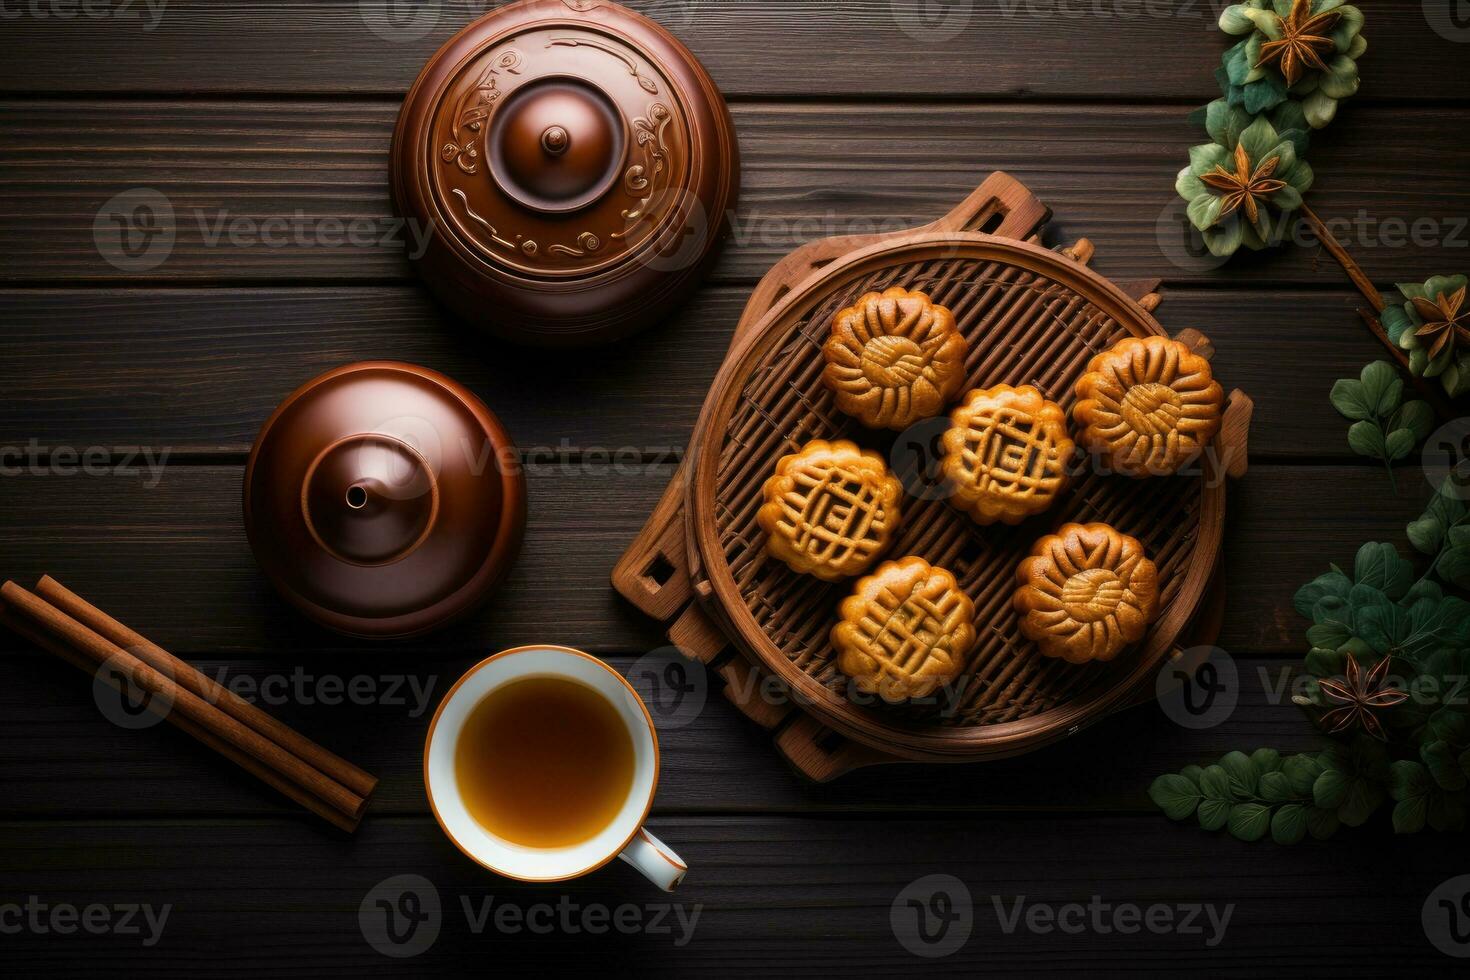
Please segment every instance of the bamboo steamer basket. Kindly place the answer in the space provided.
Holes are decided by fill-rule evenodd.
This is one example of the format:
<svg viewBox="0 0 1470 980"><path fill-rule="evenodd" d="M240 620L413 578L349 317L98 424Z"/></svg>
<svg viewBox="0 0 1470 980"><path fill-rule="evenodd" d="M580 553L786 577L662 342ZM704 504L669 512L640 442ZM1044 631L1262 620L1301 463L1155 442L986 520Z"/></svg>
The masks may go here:
<svg viewBox="0 0 1470 980"><path fill-rule="evenodd" d="M1053 252L1037 242L1049 211L1020 182L997 172L944 219L911 232L830 239L806 245L775 266L754 292L701 412L684 464L612 576L615 587L644 612L667 623L671 642L725 679L727 696L748 716L774 733L777 748L801 773L825 781L858 767L896 761L963 762L1017 755L1050 744L1153 695L1158 671L1188 647L1212 642L1218 632L1224 595L1219 573L1228 481L1245 473L1251 400L1239 390L1230 393L1221 432L1194 473L1142 481L1089 472L1079 476L1052 510L1017 526L978 526L929 488L923 458L838 412L821 381L822 347L833 315L864 293L897 286L921 290L952 310L970 345L967 387L1031 383L1070 411L1075 383L1093 356L1124 337L1166 334L1151 312L1158 306L1157 281L1115 284L1086 267L1093 248L1086 240ZM953 572L976 606L978 639L956 700L920 706L854 703L827 637L851 582L828 583L796 573L766 554L755 518L764 482L780 457L815 438L846 438L886 454L908 489L902 526L887 556L918 555ZM1105 521L1140 539L1160 570L1161 612L1145 638L1113 661L1079 666L1047 658L1020 633L1011 603L1017 565L1037 538L1068 522ZM1190 328L1176 336L1207 357L1214 351L1204 334Z"/></svg>

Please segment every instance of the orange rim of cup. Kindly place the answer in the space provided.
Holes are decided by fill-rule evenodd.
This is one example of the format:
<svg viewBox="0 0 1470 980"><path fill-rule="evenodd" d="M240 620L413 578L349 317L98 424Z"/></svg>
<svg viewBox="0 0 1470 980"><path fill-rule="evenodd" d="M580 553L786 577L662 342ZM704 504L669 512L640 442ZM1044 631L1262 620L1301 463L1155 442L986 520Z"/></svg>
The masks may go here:
<svg viewBox="0 0 1470 980"><path fill-rule="evenodd" d="M575 879L591 873L603 867L619 856L641 832L651 810L660 774L660 753L656 727L642 698L625 678L604 661L574 648L547 644L536 644L511 648L495 653L466 670L444 695L431 720L425 741L423 760L423 780L431 811L444 834L466 857L495 874L514 880L530 883L553 883ZM530 651L551 651L569 654L588 660L606 671L627 689L642 712L649 731L653 749L653 773L644 809L633 830L609 855L586 868L563 875L529 878L509 873L487 863L465 847L448 827L437 806L429 774L429 758L434 736L443 711L463 684L492 661Z"/></svg>

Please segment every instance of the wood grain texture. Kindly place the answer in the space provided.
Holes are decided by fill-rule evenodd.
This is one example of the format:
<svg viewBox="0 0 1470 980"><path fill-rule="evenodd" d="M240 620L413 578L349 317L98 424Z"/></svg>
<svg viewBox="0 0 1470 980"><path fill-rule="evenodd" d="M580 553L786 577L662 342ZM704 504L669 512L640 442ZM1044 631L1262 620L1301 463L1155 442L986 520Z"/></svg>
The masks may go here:
<svg viewBox="0 0 1470 980"><path fill-rule="evenodd" d="M274 594L254 563L245 540L240 515L241 466L169 466L157 480L146 470L129 476L25 475L0 479L0 513L25 515L0 525L0 554L5 555L4 575L25 584L48 572L172 653L260 652L285 662L307 650L441 658L484 653L529 642L556 642L600 652L645 651L664 645L657 627L614 594L608 581L612 566L654 506L673 469L664 463L613 467L573 461L528 468L530 511L525 550L503 589L471 621L421 641L379 645L343 639L311 626ZM1333 562L1349 563L1361 543L1379 539L1404 544L1404 524L1422 511L1429 489L1409 467L1401 471L1402 497L1387 494L1387 474L1366 463L1356 466L1258 467L1230 490L1225 543L1228 618L1219 642L1225 649L1296 655L1303 652L1304 623L1291 607L1291 594ZM0 646L15 647L19 641L5 635Z"/></svg>
<svg viewBox="0 0 1470 980"><path fill-rule="evenodd" d="M1151 816L1013 814L981 817L831 820L774 816L662 817L650 825L691 863L690 874L675 896L662 897L619 861L578 882L532 887L497 878L461 856L428 818L370 819L350 843L282 820L9 823L0 834L0 862L16 895L39 894L52 903L133 902L173 906L158 944L144 949L138 936L7 936L6 963L21 976L99 969L156 976L259 976L263 971L345 978L395 969L412 976L463 975L469 964L511 974L580 975L587 970L648 977L991 976L1017 977L1179 975L1450 976L1449 963L1426 942L1419 922L1423 900L1450 872L1441 849L1372 829L1289 848L1239 842ZM972 932L961 950L944 959L920 959L899 946L891 923L901 890L930 873L951 875L964 884L974 911ZM1218 920L1233 905L1222 936L1201 911L1193 932L1110 931L1004 928L1017 905L1093 903L1099 906L1214 903ZM400 897L399 887L369 895L385 880L405 873L428 878L442 907L441 931L427 952L396 964L369 946L359 925L359 907ZM652 922L650 906L671 901L682 904L686 923L699 907L692 931L588 934L580 915L588 906L634 905L639 921ZM497 908L550 906L550 933L496 928ZM573 909L572 930L559 925L559 907ZM476 929L488 901L491 918Z"/></svg>
<svg viewBox="0 0 1470 980"><path fill-rule="evenodd" d="M386 156L397 104L377 101L325 102L110 101L104 113L88 102L48 100L0 103L0 284L74 284L78 282L245 284L407 281L412 274L404 257L416 238L390 215ZM815 238L898 229L930 222L958 204L993 170L1008 170L1054 210L1051 241L1090 237L1098 248L1093 267L1110 278L1265 285L1287 283L1341 287L1347 280L1311 237L1272 253L1241 254L1227 266L1191 247L1173 181L1192 144L1203 141L1180 106L875 104L743 104L733 108L743 159L743 192L730 246L714 273L723 281L753 281L798 244ZM1470 248L1470 199L1456 155L1457 137L1440 110L1347 104L1335 128L1314 137L1312 206L1346 238L1350 252L1379 281L1418 279L1443 262L1440 249ZM121 270L103 259L94 239L94 221L113 196L137 188L154 189L169 200L175 239L165 261L146 271Z"/></svg>
<svg viewBox="0 0 1470 980"><path fill-rule="evenodd" d="M604 656L629 678L649 705L660 733L661 781L655 811L661 814L717 812L904 813L940 811L1074 810L1155 812L1145 793L1154 777L1193 764L1209 764L1230 750L1265 746L1284 751L1316 751L1327 742L1289 700L1300 659L1240 658L1238 682L1229 695L1237 706L1219 726L1195 731L1176 726L1155 703L1127 712L1057 745L1025 757L958 766L902 765L858 771L829 784L815 784L788 769L765 734L727 702L719 677L696 666L683 667L668 654ZM99 712L87 678L51 657L5 654L8 683L0 688L0 769L8 773L0 820L64 814L97 818L161 813L292 815L299 811L250 777L221 766L212 755L166 725L143 731L119 731ZM303 733L319 739L380 779L370 810L375 816L429 813L422 779L422 747L430 718L444 693L477 658L459 656L431 666L376 657L345 663L340 657L305 655L288 664L261 658L192 658L193 666ZM773 705L790 705L787 697L774 691L763 696Z"/></svg>
<svg viewBox="0 0 1470 980"><path fill-rule="evenodd" d="M690 46L729 97L806 96L815 93L864 98L964 94L989 98L1208 99L1216 93L1210 72L1232 40L1215 27L1221 5L1195 0L1072 2L1065 0L767 0L629 0L627 5L657 19ZM500 4L495 0L420 0L412 5L375 0L170 0L159 18L141 1L111 16L24 15L21 3L6 24L9 56L0 65L0 90L11 92L140 92L374 94L395 96L406 90L427 58L462 25ZM1463 53L1428 28L1419 0L1379 0L1371 5L1361 99L1464 99ZM72 58L79 49L109 53L78 70ZM1393 70L1409 60L1423 68L1413 73Z"/></svg>
<svg viewBox="0 0 1470 980"><path fill-rule="evenodd" d="M14 366L0 410L0 446L101 446L169 446L174 453L247 452L261 422L287 393L319 372L355 360L390 357L438 369L470 387L496 411L522 449L536 457L579 452L682 453L746 299L745 286L706 287L669 323L604 351L553 354L504 350L453 322L417 286L310 288L0 290L0 362ZM1171 290L1155 315L1170 330L1199 327L1216 343L1215 371L1227 385L1248 391L1256 403L1250 450L1256 460L1346 458L1346 424L1326 401L1332 382L1385 355L1353 311L1360 299L1355 292L1298 290L1231 293L1188 288Z"/></svg>

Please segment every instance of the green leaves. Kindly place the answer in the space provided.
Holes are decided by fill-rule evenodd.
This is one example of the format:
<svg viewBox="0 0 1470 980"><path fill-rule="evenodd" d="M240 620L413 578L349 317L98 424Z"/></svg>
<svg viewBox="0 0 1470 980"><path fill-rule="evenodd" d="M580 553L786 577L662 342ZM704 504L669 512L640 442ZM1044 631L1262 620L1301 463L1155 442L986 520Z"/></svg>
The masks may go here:
<svg viewBox="0 0 1470 980"><path fill-rule="evenodd" d="M1363 368L1358 379L1341 379L1335 382L1330 393L1330 400L1339 413L1355 422L1348 430L1348 444L1355 453L1388 464L1407 457L1416 445L1432 432L1434 421L1433 409L1425 402L1417 400L1406 403L1402 401L1404 384L1396 368L1388 361L1375 361Z"/></svg>
<svg viewBox="0 0 1470 980"><path fill-rule="evenodd" d="M1470 588L1470 523L1466 522L1470 514L1464 502L1445 492L1442 486L1421 516L1407 525L1406 532L1410 542L1418 551L1436 556L1431 568L1443 580L1459 588Z"/></svg>
<svg viewBox="0 0 1470 980"><path fill-rule="evenodd" d="M1149 792L1150 798L1170 819L1179 820L1185 819L1194 813L1202 798L1199 786L1182 774L1167 774L1157 778L1150 787Z"/></svg>
<svg viewBox="0 0 1470 980"><path fill-rule="evenodd" d="M1249 755L1233 751L1208 767L1189 766L1179 774L1166 774L1155 779L1149 790L1150 799L1171 819L1184 820L1194 816L1203 830L1225 830L1239 840L1253 842L1269 836L1279 844L1293 844L1310 834L1321 839L1332 835L1339 824L1335 803L1330 810L1319 807L1314 798L1314 786L1325 773L1316 755L1297 755L1283 758L1276 750L1262 748Z"/></svg>
<svg viewBox="0 0 1470 980"><path fill-rule="evenodd" d="M1388 789L1396 803L1393 812L1393 822L1396 833L1417 833L1427 825L1437 831L1464 830L1466 821L1467 793L1463 786L1456 790L1448 790L1440 784L1425 765L1411 760L1400 760L1389 766Z"/></svg>
<svg viewBox="0 0 1470 980"><path fill-rule="evenodd" d="M1391 414L1400 405L1403 383L1390 363L1379 360L1371 363L1363 368L1357 381L1349 380L1340 380L1334 384L1331 395L1332 402L1342 414L1351 419L1370 419Z"/></svg>
<svg viewBox="0 0 1470 980"><path fill-rule="evenodd" d="M1354 562L1354 574L1357 585L1379 590L1390 599L1402 598L1414 580L1413 564L1399 557L1397 550L1392 544L1382 542L1374 543L1369 542L1360 547Z"/></svg>

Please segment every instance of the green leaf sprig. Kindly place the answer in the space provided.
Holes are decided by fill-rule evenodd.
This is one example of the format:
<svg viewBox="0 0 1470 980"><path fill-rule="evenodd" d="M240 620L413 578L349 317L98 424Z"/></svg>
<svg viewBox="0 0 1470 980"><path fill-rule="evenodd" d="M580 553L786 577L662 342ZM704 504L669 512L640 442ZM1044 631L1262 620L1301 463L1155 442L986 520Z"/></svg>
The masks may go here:
<svg viewBox="0 0 1470 980"><path fill-rule="evenodd" d="M1309 620L1304 689L1292 700L1318 717L1335 706L1323 691L1319 681L1343 677L1349 658L1366 670L1388 661L1402 676L1393 683L1410 696L1382 712L1386 742L1360 732L1319 752L1284 757L1269 749L1225 755L1217 764L1160 776L1150 787L1150 798L1173 820L1195 817L1205 830L1224 829L1241 840L1254 841L1268 836L1281 845L1330 836L1341 826L1358 827L1392 799L1392 822L1397 833L1463 830L1470 810L1470 602L1446 592L1446 587L1470 588L1470 506L1448 493L1446 484L1405 531L1415 551L1433 557L1423 574L1389 542L1371 542L1359 548L1350 574L1337 566L1298 589L1293 606Z"/></svg>
<svg viewBox="0 0 1470 980"><path fill-rule="evenodd" d="M1348 444L1356 454L1382 461L1396 490L1392 462L1408 457L1418 443L1429 436L1436 421L1432 407L1423 400L1403 401L1404 384L1393 364L1386 361L1374 361L1363 368L1358 379L1339 379L1332 387L1330 400L1338 412L1353 422L1348 431Z"/></svg>
<svg viewBox="0 0 1470 980"><path fill-rule="evenodd" d="M1150 799L1173 820L1195 819L1204 830L1226 829L1233 837L1251 843L1269 835L1277 844L1295 844L1310 834L1315 839L1328 839L1342 826L1356 827L1365 822L1387 797L1388 758L1381 744L1363 736L1349 747L1335 745L1320 753L1305 753L1283 757L1275 749L1261 748L1248 755L1235 750L1208 767L1186 766L1180 773L1160 775L1149 788Z"/></svg>

